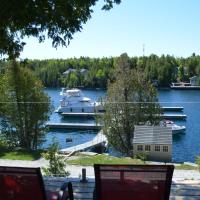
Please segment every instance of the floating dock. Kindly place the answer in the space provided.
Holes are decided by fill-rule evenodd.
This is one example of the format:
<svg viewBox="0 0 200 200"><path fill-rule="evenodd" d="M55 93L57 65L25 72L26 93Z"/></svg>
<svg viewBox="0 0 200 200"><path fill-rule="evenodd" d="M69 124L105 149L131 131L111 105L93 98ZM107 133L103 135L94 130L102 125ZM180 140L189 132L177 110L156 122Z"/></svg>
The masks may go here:
<svg viewBox="0 0 200 200"><path fill-rule="evenodd" d="M101 127L101 125L97 124L93 124L77 123L55 123L49 122L45 124L47 125L46 126L51 129L72 129L87 130L99 130Z"/></svg>
<svg viewBox="0 0 200 200"><path fill-rule="evenodd" d="M162 106L164 107L160 107L165 111L183 111L184 107L178 106L172 106L174 107L170 106Z"/></svg>
<svg viewBox="0 0 200 200"><path fill-rule="evenodd" d="M103 113L98 112L100 113L83 113L85 112L78 113L64 112L63 113L59 113L62 115L66 117L94 117L102 115Z"/></svg>
<svg viewBox="0 0 200 200"><path fill-rule="evenodd" d="M75 146L62 149L59 151L62 153L70 154L71 155L79 151L85 150L92 147L97 146L99 145L107 142L106 136L104 135L103 134L102 129L91 141L78 145Z"/></svg>
<svg viewBox="0 0 200 200"><path fill-rule="evenodd" d="M183 120L187 118L187 115L183 114L163 114L163 118L166 119L176 119Z"/></svg>
<svg viewBox="0 0 200 200"><path fill-rule="evenodd" d="M170 86L171 89L180 90L200 90L200 86Z"/></svg>

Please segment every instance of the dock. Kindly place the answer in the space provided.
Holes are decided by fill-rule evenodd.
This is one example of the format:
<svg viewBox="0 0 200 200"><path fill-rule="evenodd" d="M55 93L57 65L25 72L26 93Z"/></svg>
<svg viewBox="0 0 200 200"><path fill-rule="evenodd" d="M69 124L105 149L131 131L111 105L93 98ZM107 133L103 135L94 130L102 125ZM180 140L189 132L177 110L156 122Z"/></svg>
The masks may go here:
<svg viewBox="0 0 200 200"><path fill-rule="evenodd" d="M171 89L180 90L200 90L200 86L170 86Z"/></svg>
<svg viewBox="0 0 200 200"><path fill-rule="evenodd" d="M187 115L183 114L163 114L163 118L166 119L176 119L183 120L187 118Z"/></svg>
<svg viewBox="0 0 200 200"><path fill-rule="evenodd" d="M103 113L101 112L91 113L87 113L83 112L79 113L65 112L64 112L60 113L60 114L66 117L94 117L103 115Z"/></svg>
<svg viewBox="0 0 200 200"><path fill-rule="evenodd" d="M71 154L74 153L84 150L88 150L87 149L92 147L97 146L99 145L107 142L106 136L102 134L104 133L103 132L101 129L98 134L90 141L82 144L67 148L63 149L60 150L61 153Z"/></svg>
<svg viewBox="0 0 200 200"><path fill-rule="evenodd" d="M183 111L184 107L180 106L165 106L161 107L163 111Z"/></svg>
<svg viewBox="0 0 200 200"><path fill-rule="evenodd" d="M91 124L79 123L60 123L48 122L47 124L46 122L46 127L47 127L51 129L74 129L89 130L87 129L94 130L98 130L102 127L101 126L100 124L94 124L96 123Z"/></svg>

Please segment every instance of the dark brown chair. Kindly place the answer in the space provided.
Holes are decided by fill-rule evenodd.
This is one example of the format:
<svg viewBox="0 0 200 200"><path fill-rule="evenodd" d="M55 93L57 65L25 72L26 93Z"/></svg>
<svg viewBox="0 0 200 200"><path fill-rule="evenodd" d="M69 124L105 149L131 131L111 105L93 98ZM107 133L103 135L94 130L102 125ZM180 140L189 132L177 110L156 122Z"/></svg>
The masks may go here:
<svg viewBox="0 0 200 200"><path fill-rule="evenodd" d="M97 200L109 200L113 199L114 200L168 200L169 198L172 178L174 167L173 165L104 165L94 164L95 176L95 188L96 196L95 194Z"/></svg>
<svg viewBox="0 0 200 200"><path fill-rule="evenodd" d="M68 191L68 188L64 188L62 192L56 191L58 192L52 191L46 191L45 193L45 189L42 177L40 170L40 168L34 168L14 167L0 167L0 200L67 200L67 199L71 200L70 196L74 197L73 196L73 192L70 184L66 186L68 186L71 190L72 191Z"/></svg>

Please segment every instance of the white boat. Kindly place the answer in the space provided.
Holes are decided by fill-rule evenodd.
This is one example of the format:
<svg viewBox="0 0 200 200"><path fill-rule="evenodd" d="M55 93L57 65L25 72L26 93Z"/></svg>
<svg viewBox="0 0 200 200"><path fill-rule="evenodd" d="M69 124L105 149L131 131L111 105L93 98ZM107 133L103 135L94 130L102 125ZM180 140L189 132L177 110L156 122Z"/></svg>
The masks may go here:
<svg viewBox="0 0 200 200"><path fill-rule="evenodd" d="M63 87L61 93L59 94L63 97L62 98L60 101L60 105L56 111L56 112L63 113L93 113L97 110L99 103L96 102L91 100L90 98L84 96L81 90L77 89L70 89L68 90L64 88Z"/></svg>
<svg viewBox="0 0 200 200"><path fill-rule="evenodd" d="M174 124L175 123L169 120L165 120L167 121L164 121L165 126L173 127L172 128L172 134L176 134L185 132L186 128L185 126L181 126Z"/></svg>

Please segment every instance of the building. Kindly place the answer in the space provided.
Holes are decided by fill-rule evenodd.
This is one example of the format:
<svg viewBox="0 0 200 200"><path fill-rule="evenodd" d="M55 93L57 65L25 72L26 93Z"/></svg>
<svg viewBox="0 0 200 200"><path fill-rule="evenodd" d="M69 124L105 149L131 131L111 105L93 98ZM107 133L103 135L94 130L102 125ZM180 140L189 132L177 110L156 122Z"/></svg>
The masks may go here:
<svg viewBox="0 0 200 200"><path fill-rule="evenodd" d="M148 160L166 162L170 162L172 158L172 128L170 127L156 126L140 125L142 126L135 126L134 136L133 141L133 152L135 155L139 153L144 153L148 156L147 157Z"/></svg>
<svg viewBox="0 0 200 200"><path fill-rule="evenodd" d="M199 80L197 76L194 76L190 78L189 77L191 86L198 86L199 84Z"/></svg>
<svg viewBox="0 0 200 200"><path fill-rule="evenodd" d="M63 73L64 76L66 76L72 72L76 72L76 69L70 68L64 72Z"/></svg>

